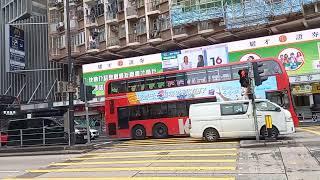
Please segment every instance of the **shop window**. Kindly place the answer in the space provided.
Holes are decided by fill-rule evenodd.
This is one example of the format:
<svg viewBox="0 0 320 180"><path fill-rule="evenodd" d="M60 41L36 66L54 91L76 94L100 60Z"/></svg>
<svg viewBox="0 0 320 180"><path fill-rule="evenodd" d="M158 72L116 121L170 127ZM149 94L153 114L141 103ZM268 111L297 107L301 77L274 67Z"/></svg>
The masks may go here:
<svg viewBox="0 0 320 180"><path fill-rule="evenodd" d="M207 81L207 74L205 70L203 70L199 71L187 72L186 75L187 84L189 85L196 84L206 83Z"/></svg>
<svg viewBox="0 0 320 180"><path fill-rule="evenodd" d="M295 107L296 106L310 106L310 101L309 96L294 96Z"/></svg>
<svg viewBox="0 0 320 180"><path fill-rule="evenodd" d="M313 94L314 102L315 105L320 106L320 94Z"/></svg>

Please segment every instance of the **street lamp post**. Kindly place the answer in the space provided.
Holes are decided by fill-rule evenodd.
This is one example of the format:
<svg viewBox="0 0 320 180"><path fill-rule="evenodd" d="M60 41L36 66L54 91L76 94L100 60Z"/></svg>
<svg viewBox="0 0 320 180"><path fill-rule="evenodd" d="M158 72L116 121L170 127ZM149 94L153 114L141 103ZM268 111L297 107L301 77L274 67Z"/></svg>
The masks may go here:
<svg viewBox="0 0 320 180"><path fill-rule="evenodd" d="M71 146L75 144L75 139L74 120L74 88L73 84L74 80L74 65L73 60L71 54L71 46L70 19L70 15L69 13L70 9L69 4L69 0L66 0L66 27L67 49L68 70L68 82L69 102L68 114L69 126L69 145Z"/></svg>

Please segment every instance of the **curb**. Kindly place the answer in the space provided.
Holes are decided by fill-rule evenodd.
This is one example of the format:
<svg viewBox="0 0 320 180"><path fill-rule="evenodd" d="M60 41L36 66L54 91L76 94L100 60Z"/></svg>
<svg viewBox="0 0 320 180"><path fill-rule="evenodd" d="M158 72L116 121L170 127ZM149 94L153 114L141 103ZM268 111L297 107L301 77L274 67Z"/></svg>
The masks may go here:
<svg viewBox="0 0 320 180"><path fill-rule="evenodd" d="M113 145L113 141L111 141L103 143L75 146L65 146L67 145L61 146L33 147L18 148L14 149L13 148L5 149L0 149L0 157L22 156L46 155L51 155L72 154L81 154L89 152L93 150L105 147L109 147Z"/></svg>
<svg viewBox="0 0 320 180"><path fill-rule="evenodd" d="M240 143L240 148L251 148L264 147L277 146L290 145L288 144L294 145L292 144L297 144L299 143L294 140L282 140L271 142L267 142L269 141L262 140L259 142L249 142L249 144L247 140L241 140Z"/></svg>

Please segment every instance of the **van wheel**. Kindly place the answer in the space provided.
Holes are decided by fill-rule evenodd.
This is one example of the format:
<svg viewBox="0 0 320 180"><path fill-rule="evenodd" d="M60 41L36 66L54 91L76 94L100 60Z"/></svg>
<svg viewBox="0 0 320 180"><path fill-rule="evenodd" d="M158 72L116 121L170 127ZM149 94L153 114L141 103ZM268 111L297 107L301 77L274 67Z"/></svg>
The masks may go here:
<svg viewBox="0 0 320 180"><path fill-rule="evenodd" d="M209 142L214 142L218 140L219 136L219 134L216 129L212 128L208 128L204 131L203 135L206 141Z"/></svg>
<svg viewBox="0 0 320 180"><path fill-rule="evenodd" d="M132 130L132 138L134 139L141 140L146 138L146 132L145 128L141 125L136 125Z"/></svg>
<svg viewBox="0 0 320 180"><path fill-rule="evenodd" d="M156 138L166 138L168 135L168 129L166 125L162 123L157 123L159 124L154 125L153 130L153 137Z"/></svg>
<svg viewBox="0 0 320 180"><path fill-rule="evenodd" d="M272 133L271 138L277 139L279 135L279 133L278 129L274 126L272 126ZM262 138L266 139L264 138L268 137L268 133L266 127L267 126L263 126L260 131L260 136L261 134Z"/></svg>

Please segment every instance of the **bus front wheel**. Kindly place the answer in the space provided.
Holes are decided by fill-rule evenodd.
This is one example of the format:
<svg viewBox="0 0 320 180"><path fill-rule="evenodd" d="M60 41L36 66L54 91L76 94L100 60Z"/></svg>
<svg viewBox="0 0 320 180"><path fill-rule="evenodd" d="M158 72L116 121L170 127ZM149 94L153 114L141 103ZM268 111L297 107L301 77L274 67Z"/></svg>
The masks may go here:
<svg viewBox="0 0 320 180"><path fill-rule="evenodd" d="M146 138L146 132L145 128L141 125L136 125L132 130L132 135L133 139L141 140Z"/></svg>
<svg viewBox="0 0 320 180"><path fill-rule="evenodd" d="M156 138L166 138L168 135L168 129L166 125L162 123L157 123L159 124L154 125L153 130L153 137Z"/></svg>

